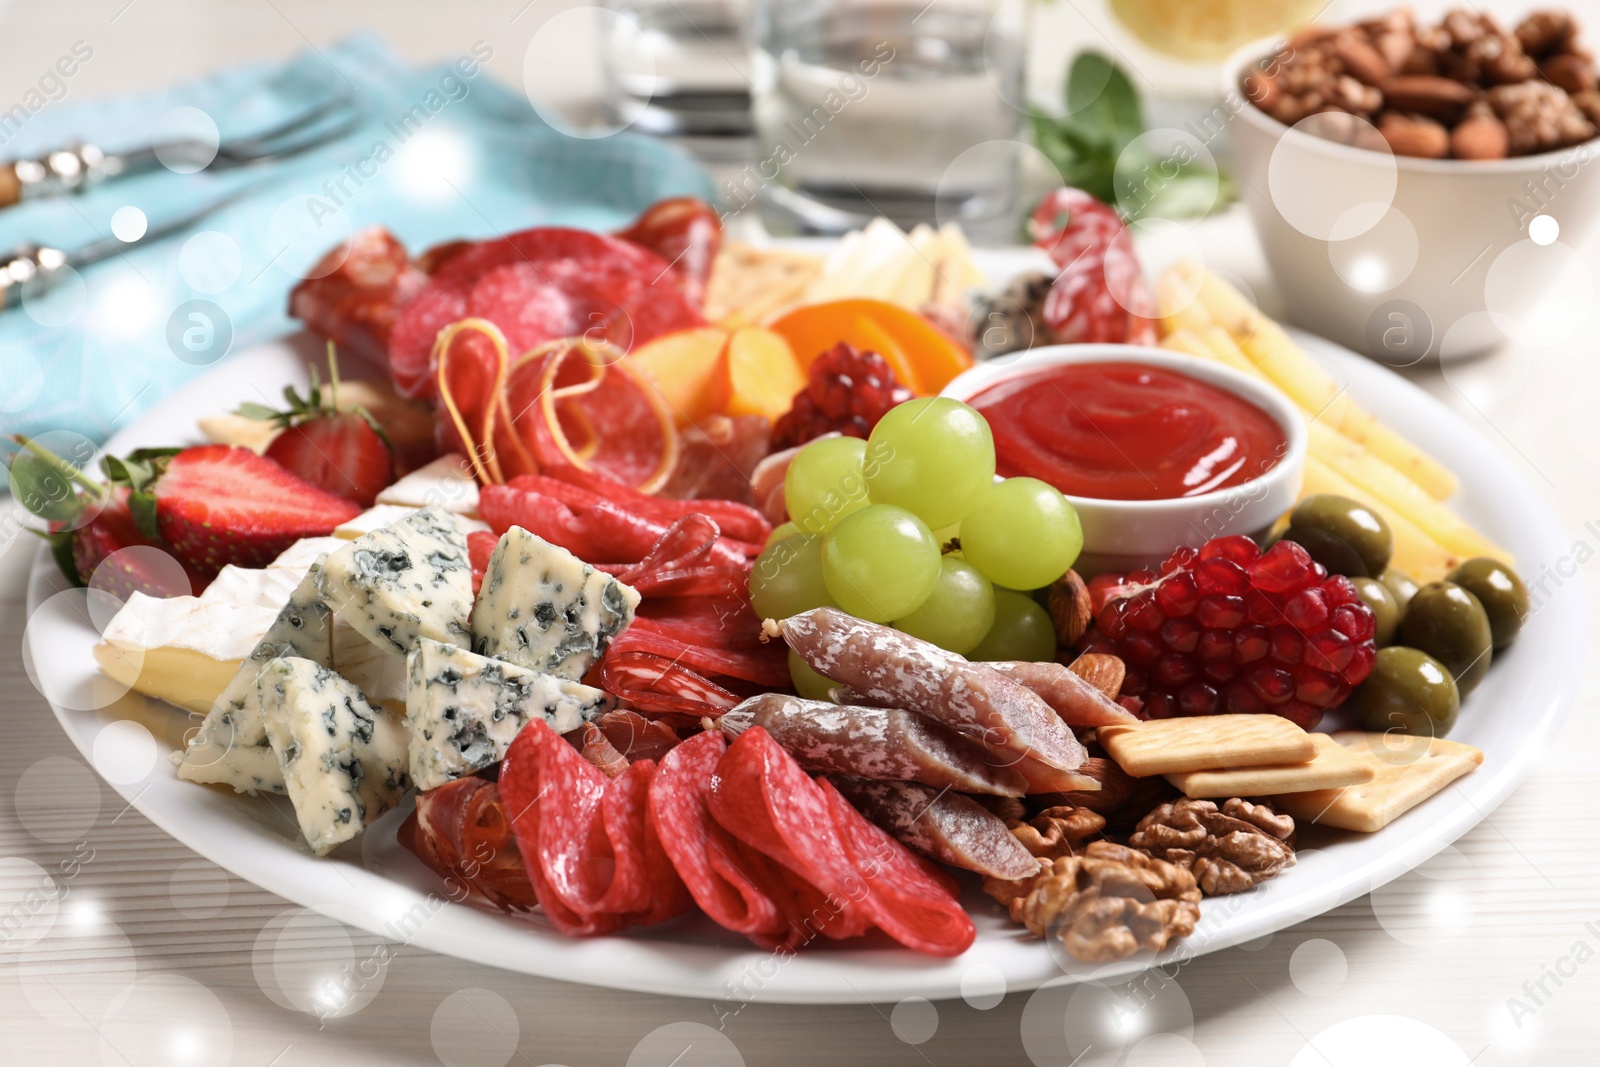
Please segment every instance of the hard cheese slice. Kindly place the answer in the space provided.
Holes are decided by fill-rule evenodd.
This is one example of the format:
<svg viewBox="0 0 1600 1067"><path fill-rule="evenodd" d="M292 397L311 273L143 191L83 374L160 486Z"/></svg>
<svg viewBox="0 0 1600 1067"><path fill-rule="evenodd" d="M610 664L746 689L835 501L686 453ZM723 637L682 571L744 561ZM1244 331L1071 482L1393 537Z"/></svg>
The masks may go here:
<svg viewBox="0 0 1600 1067"><path fill-rule="evenodd" d="M1304 729L1284 718L1269 714L1227 714L1211 716L1152 720L1133 725L1114 724L1098 728L1099 743L1126 772L1136 777L1200 770L1306 763L1316 755L1316 746Z"/></svg>
<svg viewBox="0 0 1600 1067"><path fill-rule="evenodd" d="M1447 784L1479 767L1484 753L1472 746L1443 739L1342 730L1333 735L1334 740L1351 751L1374 772L1371 781L1341 788L1287 794L1274 798L1278 808L1298 820L1362 832L1374 832L1444 788Z"/></svg>
<svg viewBox="0 0 1600 1067"><path fill-rule="evenodd" d="M464 645L471 642L467 622L472 608L472 577L463 534L450 514L432 507L413 512L398 522L360 537L329 555L322 567L320 589L331 610L375 645L403 655L411 651L422 637Z"/></svg>
<svg viewBox="0 0 1600 1067"><path fill-rule="evenodd" d="M616 703L608 694L580 683L475 654L459 647L424 639L408 658L409 676L405 713L411 734L409 754L412 780L419 790L428 790L501 761L516 734L533 718L543 719L558 734L566 733L612 709Z"/></svg>
<svg viewBox="0 0 1600 1067"><path fill-rule="evenodd" d="M574 680L580 679L604 653L611 640L630 626L640 598L637 591L518 526L513 526L501 537L490 558L472 617L472 648L478 653L503 659L527 668Z"/></svg>
<svg viewBox="0 0 1600 1067"><path fill-rule="evenodd" d="M284 784L268 744L258 701L257 675L268 663L281 656L293 655L327 666L332 664L331 615L318 590L318 567L313 565L257 644L210 707L205 718L179 758L178 777L194 782L227 785L242 793L284 792Z"/></svg>
<svg viewBox="0 0 1600 1067"><path fill-rule="evenodd" d="M402 724L372 707L350 683L319 663L294 656L272 660L259 674L258 687L261 715L302 833L315 854L322 855L351 838L399 802L409 784L406 769L407 732Z"/></svg>

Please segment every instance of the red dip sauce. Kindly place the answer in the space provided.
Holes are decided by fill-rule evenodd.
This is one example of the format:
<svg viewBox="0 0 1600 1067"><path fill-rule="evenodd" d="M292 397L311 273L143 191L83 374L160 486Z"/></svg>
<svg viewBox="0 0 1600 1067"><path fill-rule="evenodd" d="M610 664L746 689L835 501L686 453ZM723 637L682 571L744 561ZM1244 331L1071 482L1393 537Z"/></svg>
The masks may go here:
<svg viewBox="0 0 1600 1067"><path fill-rule="evenodd" d="M1287 438L1279 424L1257 405L1216 386L1165 368L1126 362L1098 362L1042 368L999 382L969 400L990 422L997 452L998 472L1005 477L1028 476L1049 482L1066 495L1100 499L1153 500L1192 496L1246 483L1274 468L1286 448Z"/></svg>

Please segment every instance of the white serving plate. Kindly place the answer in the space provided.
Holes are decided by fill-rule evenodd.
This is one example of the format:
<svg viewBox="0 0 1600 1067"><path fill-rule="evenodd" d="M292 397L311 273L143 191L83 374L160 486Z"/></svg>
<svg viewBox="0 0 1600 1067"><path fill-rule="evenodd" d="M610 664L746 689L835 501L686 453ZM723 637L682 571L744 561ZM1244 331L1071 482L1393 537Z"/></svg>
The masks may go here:
<svg viewBox="0 0 1600 1067"><path fill-rule="evenodd" d="M1105 981L1263 937L1357 898L1415 867L1478 824L1519 784L1559 725L1575 691L1586 652L1585 615L1575 582L1560 586L1529 620L1522 636L1468 700L1452 737L1483 749L1485 765L1374 835L1306 832L1298 866L1249 893L1207 901L1197 932L1165 952L1102 966L1081 964L1029 937L969 882L965 900L979 930L975 944L956 960L924 958L882 939L814 947L782 962L696 915L627 935L575 941L557 933L538 915L514 917L446 900L442 883L394 840L409 803L326 860L312 857L300 839L286 801L256 800L180 781L165 756L199 720L131 693L109 704L92 698L101 680L89 652L98 635L76 592L44 605L65 586L42 547L30 576L25 654L67 735L133 807L192 850L266 890L383 937L514 971L615 988L728 1002L843 1003L960 996L965 975L990 981L996 968L1011 991L1032 989L1061 976ZM1296 335L1362 405L1456 469L1463 484L1455 505L1467 518L1514 552L1523 575L1538 575L1568 550L1557 520L1536 491L1498 451L1438 401L1379 365L1314 336ZM292 337L240 354L165 400L107 443L110 451L198 441L195 417L278 396L284 383L301 383L317 346ZM108 722L134 718L152 730L159 755L148 775L127 781L150 761L140 733L119 728L95 743ZM1033 256L1010 253L982 257L992 276L1003 276L1033 264Z"/></svg>

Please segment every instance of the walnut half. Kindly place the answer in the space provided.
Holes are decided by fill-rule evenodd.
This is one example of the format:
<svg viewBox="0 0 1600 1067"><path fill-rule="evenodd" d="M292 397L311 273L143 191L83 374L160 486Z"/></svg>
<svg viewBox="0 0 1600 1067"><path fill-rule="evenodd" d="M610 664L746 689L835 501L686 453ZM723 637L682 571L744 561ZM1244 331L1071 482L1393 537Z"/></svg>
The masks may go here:
<svg viewBox="0 0 1600 1067"><path fill-rule="evenodd" d="M1092 841L1080 854L1058 857L1029 882L985 881L985 891L1008 906L1013 918L1038 936L1056 935L1072 957L1088 962L1107 962L1122 959L1144 949L1161 950L1172 938L1191 934L1199 917L1200 891L1191 872L1134 849L1104 841Z"/></svg>
<svg viewBox="0 0 1600 1067"><path fill-rule="evenodd" d="M1250 803L1240 798L1229 799L1220 808L1211 800L1182 799L1160 805L1141 820L1129 841L1130 846L1191 871L1203 892L1212 896L1240 892L1273 877L1295 863L1293 844L1295 827L1291 816L1278 814L1268 803Z"/></svg>

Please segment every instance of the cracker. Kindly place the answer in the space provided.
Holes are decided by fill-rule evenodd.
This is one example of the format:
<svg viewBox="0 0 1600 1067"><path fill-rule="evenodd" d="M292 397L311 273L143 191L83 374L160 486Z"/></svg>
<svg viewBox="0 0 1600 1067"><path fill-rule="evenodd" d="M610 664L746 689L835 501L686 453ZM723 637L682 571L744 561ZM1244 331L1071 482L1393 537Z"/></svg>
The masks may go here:
<svg viewBox="0 0 1600 1067"><path fill-rule="evenodd" d="M1370 781L1376 776L1368 761L1325 734L1311 734L1310 738L1316 747L1316 754L1309 762L1287 765L1204 770L1166 774L1167 780L1190 798L1255 797L1336 788Z"/></svg>
<svg viewBox="0 0 1600 1067"><path fill-rule="evenodd" d="M1139 777L1192 771L1307 763L1317 755L1317 746L1303 729L1282 717L1269 714L1226 714L1222 715L1152 720L1137 724L1100 726L1097 736L1102 747L1130 775Z"/></svg>
<svg viewBox="0 0 1600 1067"><path fill-rule="evenodd" d="M1369 782L1342 787L1276 796L1277 807L1298 820L1359 832L1374 832L1483 763L1483 753L1472 746L1440 738L1402 737L1387 734L1340 730L1333 739L1366 763L1375 776Z"/></svg>
<svg viewBox="0 0 1600 1067"><path fill-rule="evenodd" d="M743 324L765 321L775 311L800 299L806 288L821 272L823 261L820 256L780 249L764 248L739 242L728 242L717 256L706 292L704 313L708 321L718 322L736 315Z"/></svg>

